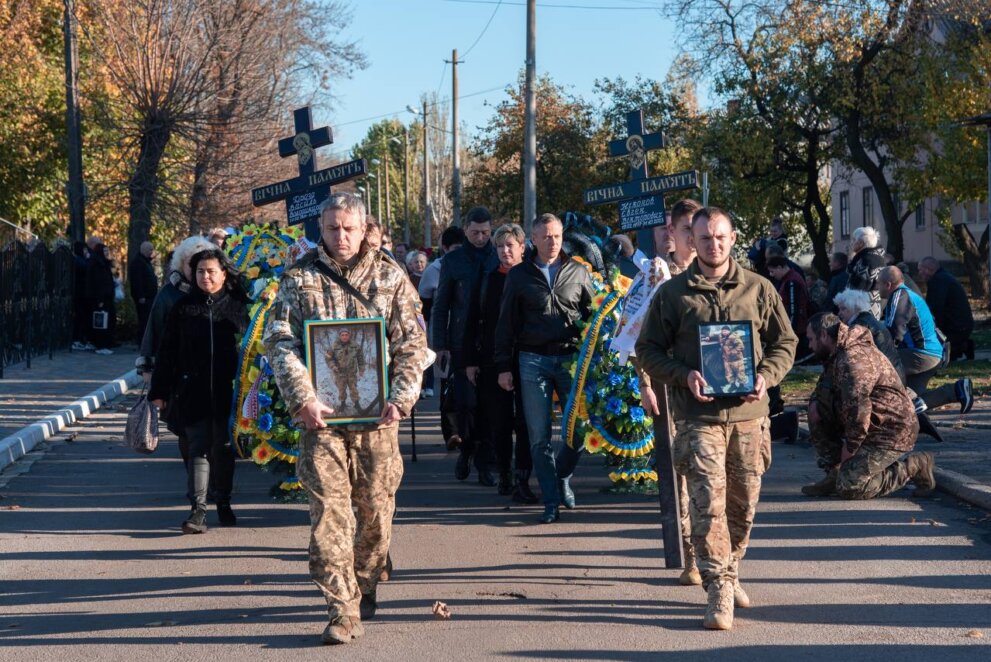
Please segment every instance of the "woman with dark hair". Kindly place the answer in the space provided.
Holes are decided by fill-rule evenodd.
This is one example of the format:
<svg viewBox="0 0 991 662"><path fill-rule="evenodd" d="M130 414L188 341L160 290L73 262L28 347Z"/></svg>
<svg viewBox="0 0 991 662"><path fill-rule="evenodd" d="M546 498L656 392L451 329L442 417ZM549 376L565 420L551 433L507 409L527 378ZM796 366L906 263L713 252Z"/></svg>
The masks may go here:
<svg viewBox="0 0 991 662"><path fill-rule="evenodd" d="M190 265L194 280L193 287L174 306L169 313L157 353L148 399L166 412L165 417L169 429L177 434L184 434L190 446L186 463L188 495L192 508L190 515L182 524L183 533L201 533L206 531L206 502L208 485L212 474L219 522L223 526L236 526L236 518L230 506L235 460L228 427L238 360L238 336L247 328L249 299L239 275L221 249L213 248L193 254Z"/></svg>
<svg viewBox="0 0 991 662"><path fill-rule="evenodd" d="M89 312L87 320L91 329L91 338L98 354L113 354L111 347L115 346L114 335L116 324L115 287L113 264L108 255L106 246L100 242L93 249L86 271L86 294ZM107 313L105 328L96 328L94 315L97 311Z"/></svg>

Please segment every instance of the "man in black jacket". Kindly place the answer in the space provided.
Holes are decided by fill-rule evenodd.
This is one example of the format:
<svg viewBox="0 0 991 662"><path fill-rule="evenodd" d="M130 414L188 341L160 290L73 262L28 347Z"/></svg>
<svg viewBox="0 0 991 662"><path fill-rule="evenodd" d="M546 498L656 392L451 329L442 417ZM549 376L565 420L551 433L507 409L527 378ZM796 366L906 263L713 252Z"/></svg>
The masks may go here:
<svg viewBox="0 0 991 662"><path fill-rule="evenodd" d="M476 419L476 414L482 410L477 405L474 387L467 378L463 344L469 312L478 296L484 278L498 267L499 261L491 241L491 215L485 207L474 207L465 216L465 239L461 249L446 255L442 263L438 287L434 295L431 313L431 338L439 365L449 365L449 375L457 394L458 430L463 441L454 474L458 480L465 480L470 473L471 461L474 456L480 484L490 487L497 484L489 468L493 458L489 434L481 434L482 422Z"/></svg>
<svg viewBox="0 0 991 662"><path fill-rule="evenodd" d="M514 350L518 351L523 408L530 439L532 460L542 492L545 510L539 521L549 523L559 520L559 503L573 509L576 503L568 481L577 463L579 449L571 446L577 440L565 440L556 459L551 438L551 413L554 391L562 405L568 400L573 379L567 367L577 349L580 331L577 322L588 318L594 291L588 270L562 253L563 225L554 214L543 214L535 222L530 236L536 253L509 271L503 294L495 343L495 362L499 375L499 385L507 391L515 387L512 370Z"/></svg>
<svg viewBox="0 0 991 662"><path fill-rule="evenodd" d="M134 300L138 320L137 333L137 342L140 346L158 288L158 283L152 260L154 249L152 242L145 241L140 245L139 254L132 259L129 265L128 277L132 299Z"/></svg>
<svg viewBox="0 0 991 662"><path fill-rule="evenodd" d="M970 337L974 327L973 313L964 288L956 278L942 267L935 258L928 256L919 261L918 272L920 279L927 283L926 301L933 315L936 325L947 337L950 342L951 361L964 356L972 360L974 356L974 344Z"/></svg>
<svg viewBox="0 0 991 662"><path fill-rule="evenodd" d="M836 252L831 255L829 265L830 270L828 282L827 295L827 308L823 310L830 310L835 313L839 312L834 301L836 296L846 289L848 283L849 277L847 270L849 260L847 254L840 252Z"/></svg>

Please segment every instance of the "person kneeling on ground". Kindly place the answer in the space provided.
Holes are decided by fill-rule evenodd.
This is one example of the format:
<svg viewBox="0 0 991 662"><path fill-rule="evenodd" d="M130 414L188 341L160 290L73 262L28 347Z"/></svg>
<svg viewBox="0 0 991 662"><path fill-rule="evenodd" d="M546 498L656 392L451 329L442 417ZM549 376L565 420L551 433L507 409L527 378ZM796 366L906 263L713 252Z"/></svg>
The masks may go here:
<svg viewBox="0 0 991 662"><path fill-rule="evenodd" d="M837 495L845 499L869 499L884 496L899 489L911 480L916 484L915 496L927 496L935 487L933 455L926 452L912 452L919 429L913 405L892 364L874 345L870 329L862 326L849 327L831 313L818 313L810 319L806 332L810 347L824 362L824 370L811 399L808 416L812 444L827 475L822 481L802 488L803 495L812 496Z"/></svg>

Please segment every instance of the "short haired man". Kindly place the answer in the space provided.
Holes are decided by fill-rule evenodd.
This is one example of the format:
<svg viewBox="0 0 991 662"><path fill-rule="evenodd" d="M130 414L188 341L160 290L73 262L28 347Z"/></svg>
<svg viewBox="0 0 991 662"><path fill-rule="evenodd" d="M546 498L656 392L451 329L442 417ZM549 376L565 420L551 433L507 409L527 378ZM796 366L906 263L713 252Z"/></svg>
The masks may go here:
<svg viewBox="0 0 991 662"><path fill-rule="evenodd" d="M707 629L731 629L734 605L749 606L749 599L739 584L739 563L745 553L759 495L761 477L770 462L769 409L765 389L780 382L792 365L797 342L782 303L770 281L741 267L730 255L737 238L731 217L720 209L708 206L693 215L692 236L698 255L690 267L662 287L663 295L653 298L635 350L639 363L654 381L668 384L676 430L674 457L678 470L687 476L691 510L692 538L703 583L709 598L704 624ZM702 392L707 385L700 368L700 325L750 320L755 354L755 392L742 397L712 397Z"/></svg>
<svg viewBox="0 0 991 662"><path fill-rule="evenodd" d="M916 496L928 495L935 487L933 455L923 452L912 452L919 429L913 405L891 363L874 345L870 329L864 326L848 327L833 313L818 313L809 320L807 337L814 353L826 363L810 403L808 416L812 444L827 475L823 481L801 488L807 496L825 496L834 493L845 499L872 499L894 492L911 480L917 485Z"/></svg>
<svg viewBox="0 0 991 662"><path fill-rule="evenodd" d="M431 311L431 345L438 355L438 362L448 365L457 404L458 428L462 441L459 457L455 466L455 478L463 481L469 476L473 457L478 471L478 480L483 486L491 487L497 485L489 467L494 458L490 435L483 433L484 422L476 417L481 411L474 396L474 385L467 379L464 341L470 309L476 305L482 283L487 276L499 266L499 260L491 241L492 219L490 212L484 207L475 207L466 214L464 220L465 239L460 250L446 256L442 263L439 280Z"/></svg>
<svg viewBox="0 0 991 662"><path fill-rule="evenodd" d="M532 460L541 490L545 509L539 521L544 524L559 520L559 503L573 509L575 503L569 480L577 463L579 448L573 448L564 439L556 459L551 438L552 393L556 391L560 403L566 403L573 381L568 367L577 349L580 332L579 323L589 316L593 294L591 276L585 267L562 252L563 224L554 214L542 214L534 223L531 234L534 251L531 257L509 270L504 288L495 340L495 362L499 375L499 385L506 390L521 388L523 410L530 438ZM515 352L519 355L520 384L515 384L512 369Z"/></svg>
<svg viewBox="0 0 991 662"><path fill-rule="evenodd" d="M967 413L973 405L972 382L968 377L928 391L928 383L942 364L943 358L943 348L932 314L923 298L907 287L900 269L890 265L881 270L878 279L878 292L888 300L881 320L888 329L897 346L905 372L905 384L924 399L929 408L935 408L958 401L961 406L961 413Z"/></svg>
<svg viewBox="0 0 991 662"><path fill-rule="evenodd" d="M747 255L754 271L769 278L766 261L769 255L767 249L772 246L782 249L780 255L787 255L788 241L785 233L783 220L779 217L775 217L769 223L767 236L756 240L748 250Z"/></svg>
<svg viewBox="0 0 991 662"><path fill-rule="evenodd" d="M964 356L971 360L974 358L974 343L971 337L974 326L973 313L964 288L956 278L941 266L935 258L928 256L919 261L918 270L920 279L927 284L926 300L938 328L943 331L950 343L950 359L955 360Z"/></svg>
<svg viewBox="0 0 991 662"><path fill-rule="evenodd" d="M266 353L287 408L303 429L296 472L309 497L311 520L310 575L326 597L330 621L323 633L324 644L344 644L364 634L361 618L372 619L377 607L376 590L389 550L396 492L404 469L398 445L398 421L410 413L420 394L420 377L427 363L426 338L420 325L417 298L409 279L392 260L365 242L365 207L360 199L350 194L334 193L321 205L321 244L284 272L263 336ZM371 424L328 427L324 421L335 410L318 399L303 357L304 321L316 319L380 318L385 320L387 343L388 400L383 404L379 420Z"/></svg>

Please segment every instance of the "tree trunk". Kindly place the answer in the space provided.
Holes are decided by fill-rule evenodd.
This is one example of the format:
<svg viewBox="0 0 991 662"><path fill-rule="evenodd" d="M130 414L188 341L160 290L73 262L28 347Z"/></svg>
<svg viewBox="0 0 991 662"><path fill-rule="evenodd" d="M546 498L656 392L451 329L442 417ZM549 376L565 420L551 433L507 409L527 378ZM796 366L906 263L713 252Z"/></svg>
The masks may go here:
<svg viewBox="0 0 991 662"><path fill-rule="evenodd" d="M830 259L828 241L831 224L831 217L828 208L822 200L819 184L819 145L818 138L808 141L808 151L806 161L805 199L802 206L802 213L804 222L813 247L813 258L812 265L822 278L828 282L829 274L829 263Z"/></svg>
<svg viewBox="0 0 991 662"><path fill-rule="evenodd" d="M989 284L989 231L991 225L983 231L979 244L975 239L966 224L954 224L953 229L953 237L956 244L963 254L963 265L971 284L971 296L985 302L991 298L991 284Z"/></svg>
<svg viewBox="0 0 991 662"><path fill-rule="evenodd" d="M171 127L166 124L158 124L145 131L141 138L137 164L128 184L129 194L128 263L139 253L141 243L149 239L151 227L151 217L160 183L158 177L158 169L171 135Z"/></svg>
<svg viewBox="0 0 991 662"><path fill-rule="evenodd" d="M894 256L895 263L903 261L904 251L903 229L894 201L893 195L883 167L871 159L862 142L859 124L860 120L859 113L853 111L845 120L846 128L845 135L852 162L863 171L872 185L877 196L887 235L887 251Z"/></svg>

